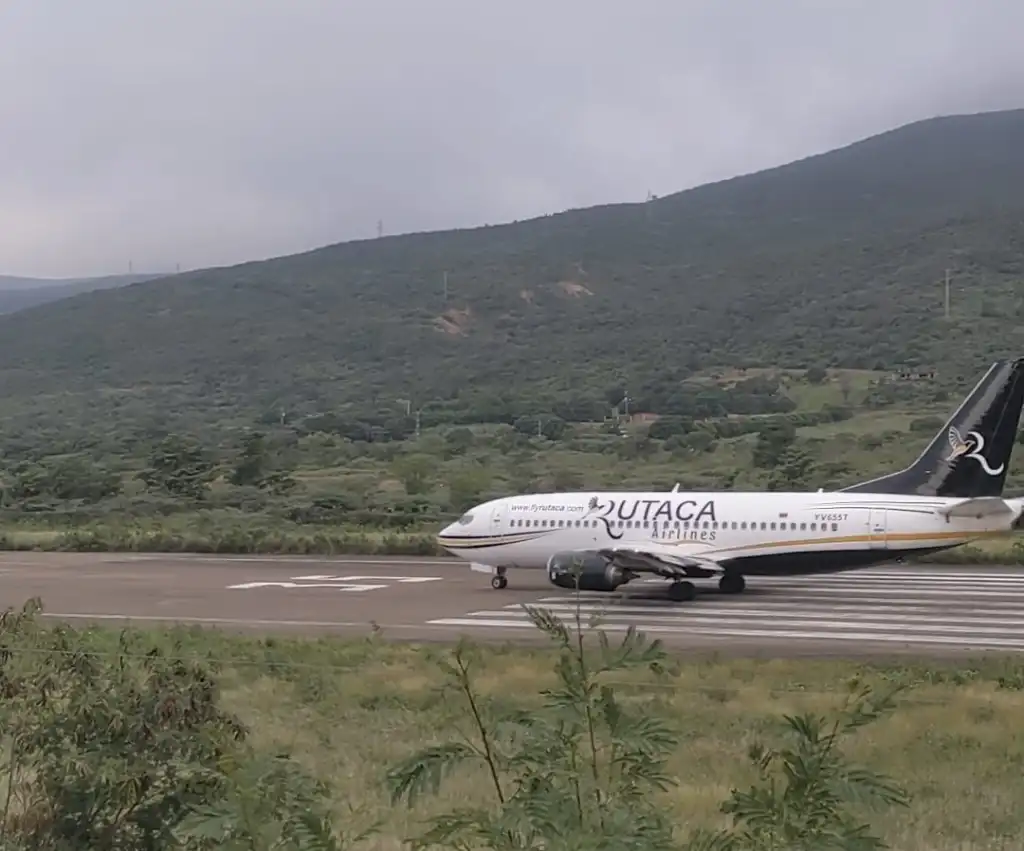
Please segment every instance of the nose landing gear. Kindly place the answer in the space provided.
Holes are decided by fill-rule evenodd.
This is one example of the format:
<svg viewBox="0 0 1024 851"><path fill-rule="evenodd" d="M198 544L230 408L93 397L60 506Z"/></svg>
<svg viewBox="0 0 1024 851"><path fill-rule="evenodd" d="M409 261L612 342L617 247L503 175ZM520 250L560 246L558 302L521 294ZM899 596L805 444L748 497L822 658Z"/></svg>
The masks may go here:
<svg viewBox="0 0 1024 851"><path fill-rule="evenodd" d="M491 578L491 587L496 590L501 590L506 588L508 584L505 567L497 567L495 570L495 575Z"/></svg>

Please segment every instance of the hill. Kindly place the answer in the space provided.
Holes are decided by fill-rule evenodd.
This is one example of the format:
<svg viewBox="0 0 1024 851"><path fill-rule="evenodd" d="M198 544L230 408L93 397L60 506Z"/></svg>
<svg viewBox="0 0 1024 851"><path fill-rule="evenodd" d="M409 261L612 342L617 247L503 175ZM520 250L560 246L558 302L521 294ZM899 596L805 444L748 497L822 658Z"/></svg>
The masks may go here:
<svg viewBox="0 0 1024 851"><path fill-rule="evenodd" d="M0 314L12 313L30 307L47 303L79 294L102 289L114 288L152 279L162 276L155 274L129 274L65 279L42 279L0 275Z"/></svg>
<svg viewBox="0 0 1024 851"><path fill-rule="evenodd" d="M924 120L799 162L640 203L575 210L505 225L348 242L297 255L80 295L0 318L0 392L6 400L0 423L11 433L119 430L140 438L178 428L226 427L352 409L396 411L406 398L414 409L429 404L423 419L492 420L568 407L591 419L628 390L636 406L671 412L679 409L680 382L698 368L768 364L796 368L837 366L856 369L938 368L944 385L971 379L995 357L1024 350L1024 196L1024 110ZM953 268L952 320L943 319L943 274Z"/></svg>

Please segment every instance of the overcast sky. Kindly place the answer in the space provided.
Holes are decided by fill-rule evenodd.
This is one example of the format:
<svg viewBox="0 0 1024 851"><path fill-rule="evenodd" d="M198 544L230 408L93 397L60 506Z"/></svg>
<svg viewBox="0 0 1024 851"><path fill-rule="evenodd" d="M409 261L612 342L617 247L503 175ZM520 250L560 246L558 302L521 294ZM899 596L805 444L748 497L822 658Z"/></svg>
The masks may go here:
<svg viewBox="0 0 1024 851"><path fill-rule="evenodd" d="M1024 106L1024 6L1014 0L706 0L515 0L3 0L0 4L0 274L67 276L150 270L224 265L375 235L379 218L386 233L494 223L598 203L633 201L800 158L922 117Z"/></svg>

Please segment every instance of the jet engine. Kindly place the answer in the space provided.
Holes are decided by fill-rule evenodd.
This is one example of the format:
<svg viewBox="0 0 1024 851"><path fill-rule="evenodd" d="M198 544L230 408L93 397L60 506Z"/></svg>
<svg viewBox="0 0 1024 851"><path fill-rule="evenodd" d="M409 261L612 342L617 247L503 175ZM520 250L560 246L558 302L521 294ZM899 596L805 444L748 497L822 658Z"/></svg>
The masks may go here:
<svg viewBox="0 0 1024 851"><path fill-rule="evenodd" d="M632 576L621 568L613 566L602 556L594 552L570 552L555 553L548 559L547 572L549 581L558 587L574 590L611 592L630 580Z"/></svg>

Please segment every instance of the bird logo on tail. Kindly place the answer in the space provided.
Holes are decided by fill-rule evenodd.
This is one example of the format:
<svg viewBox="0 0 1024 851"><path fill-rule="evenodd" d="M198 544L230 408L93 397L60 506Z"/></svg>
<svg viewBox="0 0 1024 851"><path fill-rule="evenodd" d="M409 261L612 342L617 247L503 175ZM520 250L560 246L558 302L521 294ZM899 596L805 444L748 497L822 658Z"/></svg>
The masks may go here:
<svg viewBox="0 0 1024 851"><path fill-rule="evenodd" d="M992 476L1000 475L1005 468L1005 463L996 468L992 468L988 461L981 453L985 445L985 438L978 431L969 431L964 437L955 426L950 426L947 437L951 447L951 452L946 461L951 462L960 457L972 458L978 462L986 473Z"/></svg>

